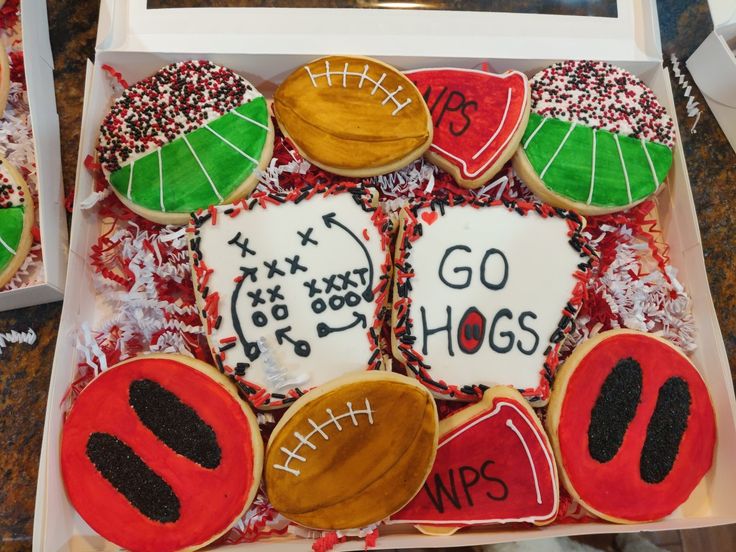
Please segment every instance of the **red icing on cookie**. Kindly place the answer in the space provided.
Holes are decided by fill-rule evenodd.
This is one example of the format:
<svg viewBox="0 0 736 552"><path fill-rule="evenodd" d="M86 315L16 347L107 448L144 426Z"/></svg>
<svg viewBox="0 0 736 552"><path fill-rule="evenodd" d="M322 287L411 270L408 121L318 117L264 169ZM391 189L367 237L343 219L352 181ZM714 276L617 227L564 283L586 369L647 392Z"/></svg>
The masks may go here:
<svg viewBox="0 0 736 552"><path fill-rule="evenodd" d="M440 423L441 434L434 466L421 491L406 507L392 517L392 522L405 522L425 525L452 526L530 521L541 525L554 519L558 508L558 482L552 451L538 419L530 411L522 396L513 390L496 387L486 392L483 402L456 413Z"/></svg>
<svg viewBox="0 0 736 552"><path fill-rule="evenodd" d="M646 521L658 519L668 515L684 502L711 466L715 439L715 418L707 389L701 377L689 360L668 344L647 334L617 333L595 345L580 361L569 379L561 408L558 429L559 448L563 467L571 484L584 503L606 517L630 521ZM632 415L621 440L615 439L613 423L597 436L591 428L591 416L606 381L612 383L610 376L617 367L628 366L636 372L640 367L640 393L634 393ZM677 427L677 422L671 419L678 411L686 413L686 420L673 463L661 460L678 440L668 439L666 433L647 429L659 419ZM689 413L682 400L663 408L666 383L678 382L690 399ZM654 473L659 482L646 482L643 478L652 479L651 469L646 467L647 448L656 454L648 458L665 466ZM590 445L596 437L617 442L611 447ZM608 416L609 420L622 416ZM594 454L604 460L595 460ZM651 435L647 444L648 430Z"/></svg>
<svg viewBox="0 0 736 552"><path fill-rule="evenodd" d="M475 70L447 68L443 69L426 69L406 72L407 76L415 83L428 105L434 125L434 135L430 151L438 155L458 171L461 181L481 181L493 166L508 159L515 149L514 137L523 132L529 109L529 92L525 74L513 71L500 75Z"/></svg>
<svg viewBox="0 0 736 552"><path fill-rule="evenodd" d="M141 357L114 367L100 375L77 399L64 425L61 448L61 469L69 499L80 514L94 530L117 545L136 551L173 551L201 545L226 531L252 499L260 479L262 453L254 419L246 414L238 400L215 380L174 356ZM185 404L185 409L155 410L162 397ZM191 423L183 429L165 414L173 411ZM126 447L133 450L129 457L119 454ZM168 420L169 424L159 425L157 420ZM196 440L198 433L210 439Z"/></svg>

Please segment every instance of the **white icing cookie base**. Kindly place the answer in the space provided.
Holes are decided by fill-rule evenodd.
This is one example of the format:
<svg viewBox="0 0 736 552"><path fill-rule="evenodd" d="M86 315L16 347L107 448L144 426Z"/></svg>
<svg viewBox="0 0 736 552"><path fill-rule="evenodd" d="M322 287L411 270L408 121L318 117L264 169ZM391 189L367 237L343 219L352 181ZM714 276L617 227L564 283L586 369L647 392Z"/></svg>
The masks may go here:
<svg viewBox="0 0 736 552"><path fill-rule="evenodd" d="M295 390L304 391L351 371L366 369L380 357L377 345L379 331L373 330L383 305L383 295L377 290L387 285L387 253L379 230L372 220L373 212L364 210L348 192L325 197L318 195L299 203L257 204L233 217L224 214L231 206L217 206L216 224L210 219L198 228L200 259L211 271L206 283L207 294L218 293L219 328L210 327L208 339L214 355L224 354L222 361L226 371L233 370L245 385L262 388L278 402ZM200 307L205 303L200 291L198 299Z"/></svg>
<svg viewBox="0 0 736 552"><path fill-rule="evenodd" d="M510 385L518 389L529 390L539 388L549 343L559 326L562 312L579 282L576 274L579 264L586 261L570 242L570 228L565 217L544 217L531 210L523 216L502 206L477 208L466 204L452 207L443 205L444 215L436 208L423 207L417 211L417 222L422 224L422 233L404 253L404 261L413 271L408 292L413 350L421 355L429 378L458 388L481 385Z"/></svg>

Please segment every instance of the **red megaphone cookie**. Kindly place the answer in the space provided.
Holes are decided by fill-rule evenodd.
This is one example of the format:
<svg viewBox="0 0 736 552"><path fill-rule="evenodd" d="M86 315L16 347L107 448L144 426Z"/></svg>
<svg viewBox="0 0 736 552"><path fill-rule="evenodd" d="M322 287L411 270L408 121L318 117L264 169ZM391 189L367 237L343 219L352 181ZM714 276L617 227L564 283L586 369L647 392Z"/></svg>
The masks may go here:
<svg viewBox="0 0 736 552"><path fill-rule="evenodd" d="M499 386L486 391L481 402L457 412L440 422L440 436L435 463L422 489L409 504L391 518L392 523L415 523L422 532L430 534L452 534L463 526L515 522L529 522L541 525L555 520L559 500L557 472L551 447L539 420L525 399L515 389Z"/></svg>
<svg viewBox="0 0 736 552"><path fill-rule="evenodd" d="M525 130L529 114L529 89L526 76L518 71L496 74L478 70L449 68L412 70L406 73L422 94L430 110L434 127L434 134L431 146L425 155L431 161L450 173L460 185L469 188L477 188L492 178L513 155Z"/></svg>

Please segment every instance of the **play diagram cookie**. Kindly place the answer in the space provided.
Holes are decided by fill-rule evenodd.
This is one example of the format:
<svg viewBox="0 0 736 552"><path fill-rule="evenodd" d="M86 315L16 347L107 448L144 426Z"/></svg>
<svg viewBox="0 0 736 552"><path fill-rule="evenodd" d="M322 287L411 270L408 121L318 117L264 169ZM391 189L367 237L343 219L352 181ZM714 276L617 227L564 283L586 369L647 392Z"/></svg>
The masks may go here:
<svg viewBox="0 0 736 552"><path fill-rule="evenodd" d="M391 66L370 58L349 56L330 56L315 60L297 69L279 86L274 95L273 110L281 129L306 160L334 174L352 177L365 177L383 174L402 167L421 156L432 141L432 121L426 105L418 90L407 77Z"/></svg>
<svg viewBox="0 0 736 552"><path fill-rule="evenodd" d="M434 465L422 489L411 502L391 518L393 523L414 523L423 532L429 534L452 534L464 526L522 522L546 524L556 519L559 499L557 471L553 453L540 421L526 400L516 391L507 387L493 387L484 393L482 401L457 412L440 422L440 436Z"/></svg>
<svg viewBox="0 0 736 552"><path fill-rule="evenodd" d="M336 379L302 397L290 407L275 428L269 440L264 469L264 479L269 500L277 511L288 519L310 528L329 530L363 528L386 518L404 506L420 489L433 463L438 438L438 423L435 402L426 389L405 376L389 372L360 372Z"/></svg>
<svg viewBox="0 0 736 552"><path fill-rule="evenodd" d="M161 223L185 224L191 211L211 205L229 203L248 194L257 184L257 171L263 169L271 158L273 146L273 129L265 98L246 80L229 69L204 61L187 61L167 66L152 76L129 87L113 104L110 111L103 121L97 150L99 162L114 191L126 206L150 220Z"/></svg>
<svg viewBox="0 0 736 552"><path fill-rule="evenodd" d="M27 256L32 243L32 236L31 231L34 221L34 205L29 189L19 172L5 159L0 156L0 289L10 281Z"/></svg>
<svg viewBox="0 0 736 552"><path fill-rule="evenodd" d="M128 550L159 552L192 550L206 545L228 530L252 502L260 482L263 458L263 444L255 418L248 406L239 399L235 385L213 368L199 361L179 355L147 355L127 360L102 373L86 387L76 400L63 425L61 443L61 471L69 500L87 523L103 537Z"/></svg>
<svg viewBox="0 0 736 552"><path fill-rule="evenodd" d="M590 511L607 520L622 523L646 522L666 517L686 500L712 465L716 435L714 411L707 389L700 374L686 356L670 343L653 335L627 330L617 330L603 333L579 345L562 367L555 382L546 421L564 485L570 494Z"/></svg>
<svg viewBox="0 0 736 552"><path fill-rule="evenodd" d="M479 187L491 179L512 156L519 144L529 116L529 86L525 75L517 71L497 74L472 69L441 68L437 69L422 69L405 73L421 92L430 110L434 127L432 144L424 156L452 175L459 185L470 188Z"/></svg>
<svg viewBox="0 0 736 552"><path fill-rule="evenodd" d="M350 371L382 368L383 360L379 343L390 279L389 222L375 202L374 192L354 183L330 187L305 187L283 194L258 193L248 200L235 205L212 208L195 216L190 229L194 284L210 347L217 363L223 371L236 377L250 401L259 408L274 408L295 400L305 391Z"/></svg>
<svg viewBox="0 0 736 552"><path fill-rule="evenodd" d="M646 199L659 190L671 167L675 137L674 124L652 90L628 71L603 62L591 61L566 61L555 64L531 78L531 115L519 149L514 158L514 168L531 190L543 200L555 206L593 215L608 213L628 208Z"/></svg>
<svg viewBox="0 0 736 552"><path fill-rule="evenodd" d="M521 390L526 398L537 403L546 401L559 347L569 331L580 303L594 254L581 233L585 222L578 215L544 205L492 202L458 195L403 209L395 261L392 343L396 358L440 399L478 400L482 394L481 386L509 385Z"/></svg>

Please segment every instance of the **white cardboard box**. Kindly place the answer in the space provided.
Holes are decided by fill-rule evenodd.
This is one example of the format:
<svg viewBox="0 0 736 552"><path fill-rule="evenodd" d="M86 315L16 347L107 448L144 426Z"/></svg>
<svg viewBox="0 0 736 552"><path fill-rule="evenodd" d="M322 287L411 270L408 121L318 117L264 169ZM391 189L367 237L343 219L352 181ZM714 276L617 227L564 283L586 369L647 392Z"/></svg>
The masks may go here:
<svg viewBox="0 0 736 552"><path fill-rule="evenodd" d="M531 74L558 59L597 58L619 64L641 77L658 95L674 119L675 115L669 76L662 66L656 7L654 0L618 0L618 18L594 18L500 13L323 9L194 9L146 10L146 0L105 0L101 6L96 62L88 65L79 159L94 151L98 126L112 99L110 82L100 65L112 64L130 83L147 76L169 62L195 57L207 58L241 72L266 94L298 65L320 55L348 52L376 56L405 69L433 66L473 67L486 60L499 72L513 67ZM512 531L502 526L464 530L451 537L427 537L406 526L382 526L379 548L446 547L578 534L683 529L736 522L736 471L731 468L736 452L736 403L726 354L708 286L699 231L682 150L678 142L668 186L657 198L664 234L671 247L672 262L693 299L699 346L693 357L711 392L717 417L718 441L713 468L685 505L665 520L649 524L619 525L600 523L551 526ZM80 166L78 170L67 287L50 386L38 481L34 529L34 551L117 549L93 533L71 507L64 493L58 458L62 418L59 404L73 377L78 358L73 345L75 332L84 321L95 327L101 314L91 290L93 273L87 262L89 248L99 235L100 223L93 212L80 211L80 201L92 191L92 176ZM238 546L236 550L309 550L310 541L281 537ZM355 541L337 545L336 550L362 549L364 543Z"/></svg>
<svg viewBox="0 0 736 552"><path fill-rule="evenodd" d="M687 67L734 150L736 151L736 54L736 0L708 0L715 28L686 62Z"/></svg>
<svg viewBox="0 0 736 552"><path fill-rule="evenodd" d="M0 311L56 301L63 299L68 255L68 238L64 200L60 153L59 122L56 107L53 74L53 60L50 46L46 2L42 0L21 0L21 9L24 61L37 170L38 193L37 218L40 228L43 263L43 273L38 284L23 288L0 292Z"/></svg>

